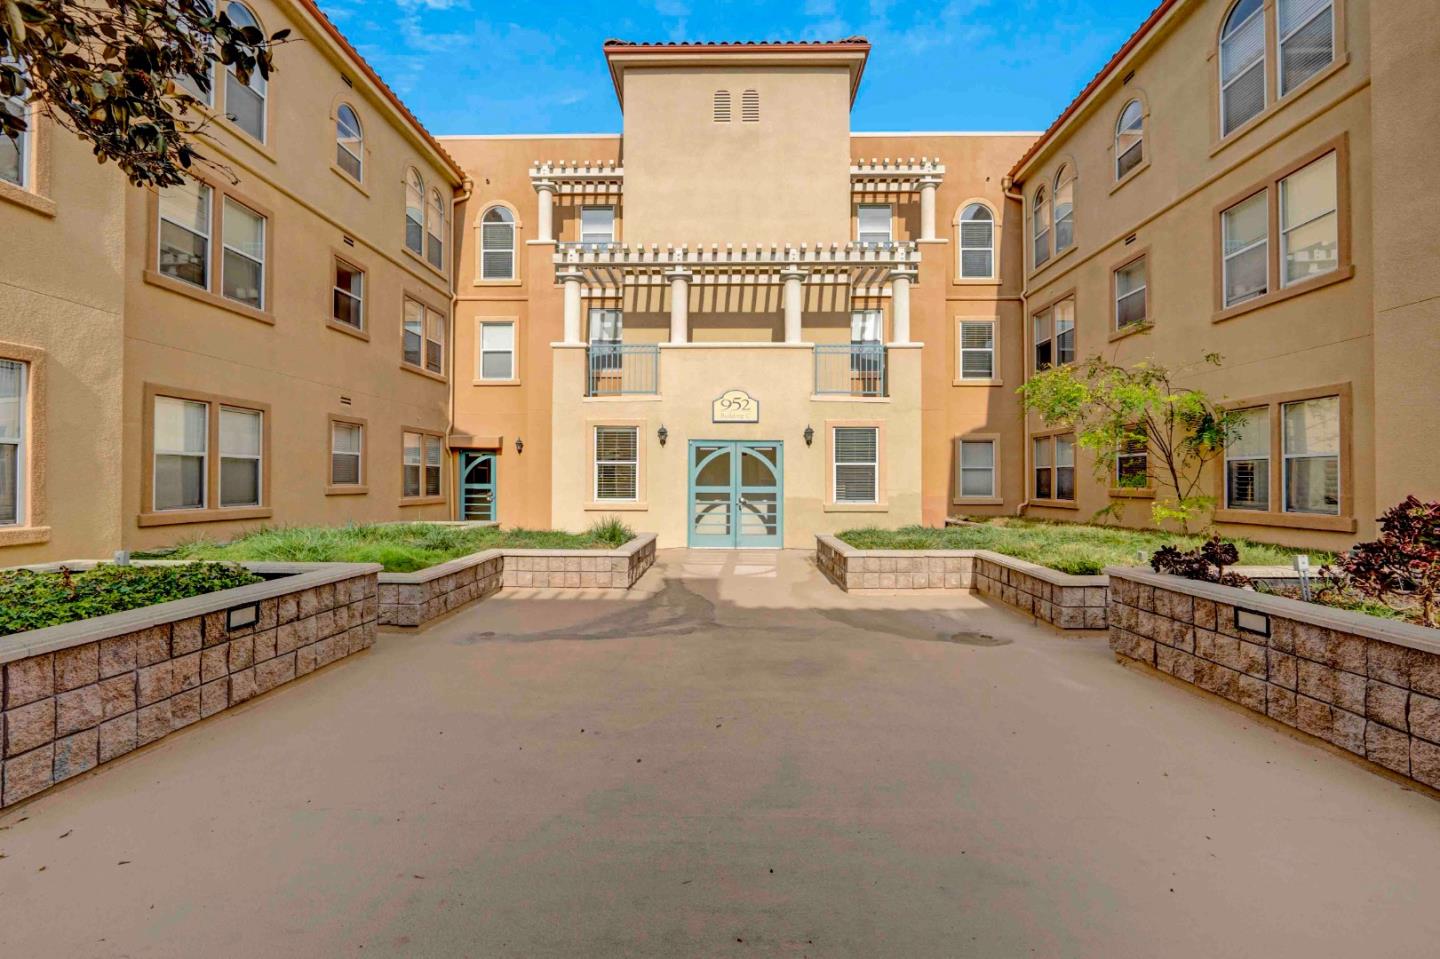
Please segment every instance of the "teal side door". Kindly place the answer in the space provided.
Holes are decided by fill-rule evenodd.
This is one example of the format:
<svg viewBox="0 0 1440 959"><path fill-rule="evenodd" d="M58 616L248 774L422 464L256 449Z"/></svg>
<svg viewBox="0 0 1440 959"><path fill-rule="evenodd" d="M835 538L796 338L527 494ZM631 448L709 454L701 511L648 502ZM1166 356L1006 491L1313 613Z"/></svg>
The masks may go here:
<svg viewBox="0 0 1440 959"><path fill-rule="evenodd" d="M689 447L689 496L690 511L688 544L692 547L733 548L737 547L778 548L783 544L783 444L779 442L691 440Z"/></svg>
<svg viewBox="0 0 1440 959"><path fill-rule="evenodd" d="M494 521L498 519L496 492L496 456L493 452L473 451L462 451L459 460L460 519L475 521Z"/></svg>

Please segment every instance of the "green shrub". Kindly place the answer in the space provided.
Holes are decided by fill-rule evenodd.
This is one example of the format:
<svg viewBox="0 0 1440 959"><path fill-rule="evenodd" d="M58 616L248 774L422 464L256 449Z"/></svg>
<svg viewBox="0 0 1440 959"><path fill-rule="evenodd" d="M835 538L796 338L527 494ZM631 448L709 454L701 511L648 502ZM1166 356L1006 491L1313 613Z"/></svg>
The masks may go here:
<svg viewBox="0 0 1440 959"><path fill-rule="evenodd" d="M37 572L24 569L0 572L0 636L71 622L261 582L262 578L237 565L226 563L192 563L173 566L126 566L102 565L88 571Z"/></svg>
<svg viewBox="0 0 1440 959"><path fill-rule="evenodd" d="M587 531L588 536L613 548L618 548L634 537L634 531L617 516L608 516L598 520L591 525Z"/></svg>

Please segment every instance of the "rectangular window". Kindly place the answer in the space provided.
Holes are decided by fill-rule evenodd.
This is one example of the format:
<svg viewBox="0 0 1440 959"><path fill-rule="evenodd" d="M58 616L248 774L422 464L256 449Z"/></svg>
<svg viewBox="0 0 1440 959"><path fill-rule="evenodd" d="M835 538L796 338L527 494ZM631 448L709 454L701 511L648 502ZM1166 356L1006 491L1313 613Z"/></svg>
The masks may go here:
<svg viewBox="0 0 1440 959"><path fill-rule="evenodd" d="M1279 185L1281 286L1289 286L1339 269L1337 175L1337 156L1332 152L1281 180Z"/></svg>
<svg viewBox="0 0 1440 959"><path fill-rule="evenodd" d="M1146 322L1148 317L1147 276L1147 257L1142 255L1117 269L1114 274L1115 306L1115 329L1120 330Z"/></svg>
<svg viewBox="0 0 1440 959"><path fill-rule="evenodd" d="M443 373L446 318L440 313L426 308L425 350L425 367L428 371L439 374Z"/></svg>
<svg viewBox="0 0 1440 959"><path fill-rule="evenodd" d="M223 242L222 291L226 297L257 309L264 309L264 279L266 232L266 218L226 196L223 203L222 238Z"/></svg>
<svg viewBox="0 0 1440 959"><path fill-rule="evenodd" d="M1034 498L1038 500L1054 500L1073 501L1075 497L1075 450L1073 433L1056 436L1035 437L1033 441Z"/></svg>
<svg viewBox="0 0 1440 959"><path fill-rule="evenodd" d="M442 491L443 440L439 437L429 434L407 431L402 435L402 496L406 498L439 497Z"/></svg>
<svg viewBox="0 0 1440 959"><path fill-rule="evenodd" d="M1147 489L1150 483L1148 472L1148 441L1144 425L1140 424L1132 427L1132 434L1126 437L1117 451L1115 467L1116 477L1116 486L1121 489Z"/></svg>
<svg viewBox="0 0 1440 959"><path fill-rule="evenodd" d="M1281 97L1287 94L1332 62L1334 55L1333 28L1333 12L1331 0L1280 0L1277 19L1280 63L1279 74Z"/></svg>
<svg viewBox="0 0 1440 959"><path fill-rule="evenodd" d="M1056 499L1071 501L1075 500L1075 451L1073 434L1055 437L1055 460L1056 468L1055 493Z"/></svg>
<svg viewBox="0 0 1440 959"><path fill-rule="evenodd" d="M404 363L417 367L421 365L424 345L423 341L424 335L425 308L421 303L407 297L403 304L404 310L402 340L402 359Z"/></svg>
<svg viewBox="0 0 1440 959"><path fill-rule="evenodd" d="M588 245L607 245L614 242L614 230L615 210L614 206L585 206L581 208L580 227L580 243Z"/></svg>
<svg viewBox="0 0 1440 959"><path fill-rule="evenodd" d="M403 435L403 452L402 461L403 483L402 496L408 498L416 498L420 496L423 482L422 441L422 434L406 432Z"/></svg>
<svg viewBox="0 0 1440 959"><path fill-rule="evenodd" d="M221 406L219 414L220 476L220 507L259 506L261 502L263 416L262 412Z"/></svg>
<svg viewBox="0 0 1440 959"><path fill-rule="evenodd" d="M1051 315L1048 310L1033 316L1034 346L1034 370L1038 372L1049 368L1052 364L1054 359L1051 320Z"/></svg>
<svg viewBox="0 0 1440 959"><path fill-rule="evenodd" d="M153 414L153 505L155 510L200 509L206 506L206 485L209 429L208 424L209 404L161 396L155 398Z"/></svg>
<svg viewBox="0 0 1440 959"><path fill-rule="evenodd" d="M1056 304L1051 311L1054 319L1055 351L1055 365L1060 366L1074 362L1076 357L1075 334L1075 302L1068 299Z"/></svg>
<svg viewBox="0 0 1440 959"><path fill-rule="evenodd" d="M179 185L161 190L158 199L159 225L158 269L161 274L205 289L209 289L209 264L211 233L212 191L208 185L191 180Z"/></svg>
<svg viewBox="0 0 1440 959"><path fill-rule="evenodd" d="M423 437L423 442L425 457L425 495L429 497L438 497L442 493L443 442L441 438L426 433Z"/></svg>
<svg viewBox="0 0 1440 959"><path fill-rule="evenodd" d="M1222 212L1223 274L1223 304L1227 307L1264 295L1268 292L1268 191L1262 191Z"/></svg>
<svg viewBox="0 0 1440 959"><path fill-rule="evenodd" d="M363 484L362 468L363 456L363 425L356 423L331 422L331 453L330 486L358 486Z"/></svg>
<svg viewBox="0 0 1440 959"><path fill-rule="evenodd" d="M597 426L594 431L595 467L594 493L596 501L636 501L638 497L638 427Z"/></svg>
<svg viewBox="0 0 1440 959"><path fill-rule="evenodd" d="M334 264L333 315L334 320L358 330L364 330L363 306L364 302L364 271L336 257Z"/></svg>
<svg viewBox="0 0 1440 959"><path fill-rule="evenodd" d="M892 207L888 204L859 204L857 214L857 240L862 243L889 243L892 239Z"/></svg>
<svg viewBox="0 0 1440 959"><path fill-rule="evenodd" d="M623 341L623 310L596 307L589 310L589 338L591 371L618 371L622 369L623 357L619 348Z"/></svg>
<svg viewBox="0 0 1440 959"><path fill-rule="evenodd" d="M960 440L958 460L959 492L960 497L991 498L996 497L995 466L995 442L991 440Z"/></svg>
<svg viewBox="0 0 1440 959"><path fill-rule="evenodd" d="M1340 405L1338 397L1332 396L1282 404L1282 417L1284 461L1284 508L1286 512L1340 515Z"/></svg>
<svg viewBox="0 0 1440 959"><path fill-rule="evenodd" d="M1220 45L1221 114L1222 135L1227 135L1261 112L1267 103L1265 72L1266 32L1266 15L1262 4L1255 3L1253 12L1241 23L1229 25L1228 33Z"/></svg>
<svg viewBox="0 0 1440 959"><path fill-rule="evenodd" d="M1038 500L1049 500L1053 498L1053 462L1052 458L1053 444L1050 437L1038 437L1033 440L1033 460L1034 480L1033 497Z"/></svg>
<svg viewBox="0 0 1440 959"><path fill-rule="evenodd" d="M25 519L25 463L27 440L27 364L14 360L0 359L0 526L20 525Z"/></svg>
<svg viewBox="0 0 1440 959"><path fill-rule="evenodd" d="M28 178L28 153L30 134L28 130L20 132L15 140L0 134L0 179L23 188L29 188ZM21 97L0 97L0 109L17 116L27 116L26 104Z"/></svg>
<svg viewBox="0 0 1440 959"><path fill-rule="evenodd" d="M515 324L511 322L482 322L480 326L479 347L479 379L484 380L510 381L514 379Z"/></svg>
<svg viewBox="0 0 1440 959"><path fill-rule="evenodd" d="M1238 412L1227 433L1225 452L1225 506L1230 509L1260 511L1268 511L1270 507L1270 454L1271 432L1269 408L1262 407Z"/></svg>
<svg viewBox="0 0 1440 959"><path fill-rule="evenodd" d="M878 502L878 427L835 427L834 432L833 482L834 502L872 504Z"/></svg>
<svg viewBox="0 0 1440 959"><path fill-rule="evenodd" d="M265 142L267 80L258 70L252 71L249 84L242 84L232 69L227 71L225 101L226 113L239 128L259 142Z"/></svg>
<svg viewBox="0 0 1440 959"><path fill-rule="evenodd" d="M995 378L994 345L995 322L990 320L966 321L960 323L960 380L990 380Z"/></svg>

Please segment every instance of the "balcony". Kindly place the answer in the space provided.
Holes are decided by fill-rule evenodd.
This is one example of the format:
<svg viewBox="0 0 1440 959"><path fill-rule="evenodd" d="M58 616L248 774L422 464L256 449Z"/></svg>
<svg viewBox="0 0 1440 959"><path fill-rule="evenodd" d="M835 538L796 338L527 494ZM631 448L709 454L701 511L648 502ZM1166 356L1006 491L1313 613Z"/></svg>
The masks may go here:
<svg viewBox="0 0 1440 959"><path fill-rule="evenodd" d="M587 351L588 357L587 396L610 396L656 394L659 389L659 346L655 344L604 344L590 346Z"/></svg>
<svg viewBox="0 0 1440 959"><path fill-rule="evenodd" d="M882 344L860 344L816 345L814 349L814 395L868 397L883 397L888 395L886 347Z"/></svg>

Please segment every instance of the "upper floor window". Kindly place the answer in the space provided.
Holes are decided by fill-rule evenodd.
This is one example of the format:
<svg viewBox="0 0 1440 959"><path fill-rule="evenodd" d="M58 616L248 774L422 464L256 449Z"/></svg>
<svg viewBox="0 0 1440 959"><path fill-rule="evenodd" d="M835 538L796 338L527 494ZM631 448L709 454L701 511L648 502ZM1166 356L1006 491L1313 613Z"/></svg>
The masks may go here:
<svg viewBox="0 0 1440 959"><path fill-rule="evenodd" d="M509 280L515 278L515 228L513 215L506 207L492 206L484 212L481 222L481 278L487 280Z"/></svg>
<svg viewBox="0 0 1440 959"><path fill-rule="evenodd" d="M860 204L857 211L857 240L862 243L889 243L892 239L892 207L888 204Z"/></svg>
<svg viewBox="0 0 1440 959"><path fill-rule="evenodd" d="M334 261L334 277L332 314L334 321L356 330L364 330L364 271L357 267L337 257Z"/></svg>
<svg viewBox="0 0 1440 959"><path fill-rule="evenodd" d="M188 181L160 191L158 203L159 227L158 271L162 274L204 289L209 289L209 276L212 200L212 187L197 181Z"/></svg>
<svg viewBox="0 0 1440 959"><path fill-rule="evenodd" d="M1148 257L1143 254L1132 259L1115 270L1113 276L1115 307L1114 329L1118 331L1149 322L1148 299Z"/></svg>
<svg viewBox="0 0 1440 959"><path fill-rule="evenodd" d="M444 270L444 224L446 216L446 204L443 196L438 188L432 190L427 215L426 231L427 235L427 262L438 270Z"/></svg>
<svg viewBox="0 0 1440 959"><path fill-rule="evenodd" d="M222 236L223 248L221 288L224 296L258 310L264 308L264 285L266 246L266 218L226 196L223 205Z"/></svg>
<svg viewBox="0 0 1440 959"><path fill-rule="evenodd" d="M1057 254L1071 247L1074 241L1074 185L1075 179L1074 168L1069 164L1064 164L1056 174L1054 196L1054 247Z"/></svg>
<svg viewBox="0 0 1440 959"><path fill-rule="evenodd" d="M1073 362L1076 356L1075 333L1075 302L1073 298L1067 298L1036 314L1032 318L1034 343L1034 370L1038 372L1053 366L1062 366Z"/></svg>
<svg viewBox="0 0 1440 959"><path fill-rule="evenodd" d="M731 119L731 97L728 90L716 90L713 96L712 113L713 121L719 123L728 123Z"/></svg>
<svg viewBox="0 0 1440 959"><path fill-rule="evenodd" d="M17 360L0 359L0 526L11 526L21 524L25 516L24 490L27 420L26 402L28 365Z"/></svg>
<svg viewBox="0 0 1440 959"><path fill-rule="evenodd" d="M1265 74L1266 32L1263 0L1238 0L1229 13L1221 34L1219 62L1221 97L1220 111L1222 136L1229 133L1263 111L1267 103Z"/></svg>
<svg viewBox="0 0 1440 959"><path fill-rule="evenodd" d="M1279 0L1277 11L1279 74L1279 95L1283 97L1332 62L1334 55L1334 21L1332 0Z"/></svg>
<svg viewBox="0 0 1440 959"><path fill-rule="evenodd" d="M964 279L993 279L995 275L995 225L993 212L983 203L971 203L960 214L959 236L960 277Z"/></svg>
<svg viewBox="0 0 1440 959"><path fill-rule="evenodd" d="M959 367L960 379L989 381L995 378L995 320L962 320L959 325L960 357Z"/></svg>
<svg viewBox="0 0 1440 959"><path fill-rule="evenodd" d="M406 175L405 216L405 246L416 254L424 254L425 183L420 173L413 168L408 168Z"/></svg>
<svg viewBox="0 0 1440 959"><path fill-rule="evenodd" d="M1033 265L1037 268L1050 258L1050 232L1051 226L1049 197L1043 185L1035 192L1032 208Z"/></svg>
<svg viewBox="0 0 1440 959"><path fill-rule="evenodd" d="M478 341L479 352L478 367L478 379L485 380L510 381L515 379L515 323L511 321L480 322Z"/></svg>
<svg viewBox="0 0 1440 959"><path fill-rule="evenodd" d="M31 133L27 130L18 133L15 139L0 134L0 179L23 188L29 188L29 152ZM15 116L25 117L28 113L25 99L19 95L6 97L0 97L0 110Z"/></svg>
<svg viewBox="0 0 1440 959"><path fill-rule="evenodd" d="M1117 124L1115 136L1116 180L1122 179L1141 165L1144 159L1144 111L1141 102L1137 99L1129 102L1122 110Z"/></svg>
<svg viewBox="0 0 1440 959"><path fill-rule="evenodd" d="M1222 288L1223 306L1228 307L1264 295L1268 292L1268 191L1262 191L1225 210L1221 216L1222 229L1223 273Z"/></svg>
<svg viewBox="0 0 1440 959"><path fill-rule="evenodd" d="M347 104L341 104L337 112L336 125L337 163L339 167L356 180L362 180L363 158L363 134L359 119L354 110Z"/></svg>
<svg viewBox="0 0 1440 959"><path fill-rule="evenodd" d="M242 84L231 67L227 72L225 108L226 112L237 126L262 144L266 140L267 82L258 69L251 72L248 84ZM260 24L252 12L242 3L230 2L224 11L235 28L253 27L260 31Z"/></svg>
<svg viewBox="0 0 1440 959"><path fill-rule="evenodd" d="M410 366L421 367L433 373L442 373L445 336L445 317L440 313L426 307L416 300L406 297L404 301L402 348L402 361Z"/></svg>
<svg viewBox="0 0 1440 959"><path fill-rule="evenodd" d="M1311 278L1335 271L1339 266L1338 235L1337 156L1332 152L1279 181L1279 208L1281 287L1287 287Z"/></svg>
<svg viewBox="0 0 1440 959"><path fill-rule="evenodd" d="M608 205L598 205L596 206L582 206L580 213L580 243L587 245L604 245L614 243L615 207Z"/></svg>

